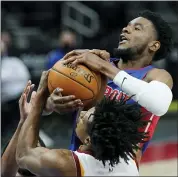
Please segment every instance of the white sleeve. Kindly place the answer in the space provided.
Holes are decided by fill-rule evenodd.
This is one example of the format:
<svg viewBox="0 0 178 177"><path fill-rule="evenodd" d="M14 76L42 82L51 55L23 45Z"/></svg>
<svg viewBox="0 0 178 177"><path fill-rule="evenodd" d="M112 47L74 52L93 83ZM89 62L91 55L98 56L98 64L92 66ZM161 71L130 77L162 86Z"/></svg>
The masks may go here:
<svg viewBox="0 0 178 177"><path fill-rule="evenodd" d="M148 83L144 81L138 79L128 74L124 71L120 71L115 77L113 81L114 81L115 84L122 88L122 90L130 96L133 96L133 100L134 100L144 107L149 111L158 116L161 116L165 114L168 110L172 100L172 96L173 97L171 89L165 84L161 82L155 80Z"/></svg>

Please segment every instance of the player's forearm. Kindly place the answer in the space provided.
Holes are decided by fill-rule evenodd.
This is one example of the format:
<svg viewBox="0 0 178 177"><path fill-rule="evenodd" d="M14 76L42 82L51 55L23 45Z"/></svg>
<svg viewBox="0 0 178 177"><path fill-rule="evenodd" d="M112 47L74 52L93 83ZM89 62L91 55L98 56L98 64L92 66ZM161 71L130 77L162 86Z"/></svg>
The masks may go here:
<svg viewBox="0 0 178 177"><path fill-rule="evenodd" d="M39 135L39 126L41 114L44 106L45 101L45 97L41 93L37 93L35 103L24 124L20 133L17 146L16 155L16 160L21 160L19 159L27 155L28 155L28 151L33 148L35 148L37 144Z"/></svg>
<svg viewBox="0 0 178 177"><path fill-rule="evenodd" d="M119 71L121 71L121 70L114 66L110 63L106 62L108 61L103 61L102 64L101 69L101 73L102 73L110 79L113 80L115 76L116 76Z"/></svg>
<svg viewBox="0 0 178 177"><path fill-rule="evenodd" d="M114 81L114 83L120 87L128 96L133 96L133 100L134 100L144 107L149 111L154 114L158 116L162 116L163 115L167 112L172 100L172 93L170 89L165 83L154 80L149 83L146 82L136 78L130 75L124 71L119 69L114 66L110 64L106 65L103 65L102 69L102 73Z"/></svg>
<svg viewBox="0 0 178 177"><path fill-rule="evenodd" d="M124 71L119 69L112 65L108 64L108 66L104 66L103 69L103 74L104 74L114 81L114 83L120 87L128 96L133 96L133 100L134 100L144 107L149 111L154 114L158 116L162 116L163 115L167 112L172 100L172 94L171 90L165 83L158 81L154 80L149 83L146 82L136 78L130 75Z"/></svg>
<svg viewBox="0 0 178 177"><path fill-rule="evenodd" d="M1 176L5 177L10 176L15 176L17 172L18 168L18 166L16 160L16 148L18 140L19 135L23 124L23 122L19 122L18 126L15 132L6 149L2 157L1 162L2 163L1 166Z"/></svg>

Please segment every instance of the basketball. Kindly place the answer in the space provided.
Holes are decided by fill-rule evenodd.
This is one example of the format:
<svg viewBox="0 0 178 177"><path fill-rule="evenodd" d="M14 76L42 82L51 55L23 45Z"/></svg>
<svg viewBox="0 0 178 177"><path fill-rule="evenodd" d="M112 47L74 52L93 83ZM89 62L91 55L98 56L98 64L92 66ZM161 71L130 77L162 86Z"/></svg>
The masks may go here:
<svg viewBox="0 0 178 177"><path fill-rule="evenodd" d="M81 99L86 109L92 107L95 103L103 98L107 83L107 78L101 74L90 70L90 69L83 65L72 66L69 62L69 64L65 64L61 61L58 61L49 72L48 81L48 88L50 93L52 93L54 89L58 87L63 89L62 95L65 96L71 95L75 95L77 99Z"/></svg>

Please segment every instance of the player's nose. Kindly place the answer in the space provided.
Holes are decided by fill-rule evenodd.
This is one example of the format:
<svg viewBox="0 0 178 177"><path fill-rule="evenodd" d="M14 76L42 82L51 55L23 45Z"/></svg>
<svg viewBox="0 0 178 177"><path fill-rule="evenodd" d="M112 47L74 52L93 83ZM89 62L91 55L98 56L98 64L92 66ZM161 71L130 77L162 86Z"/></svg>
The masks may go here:
<svg viewBox="0 0 178 177"><path fill-rule="evenodd" d="M126 28L125 26L122 30L122 33L125 33L130 34L131 33L131 29L128 25Z"/></svg>

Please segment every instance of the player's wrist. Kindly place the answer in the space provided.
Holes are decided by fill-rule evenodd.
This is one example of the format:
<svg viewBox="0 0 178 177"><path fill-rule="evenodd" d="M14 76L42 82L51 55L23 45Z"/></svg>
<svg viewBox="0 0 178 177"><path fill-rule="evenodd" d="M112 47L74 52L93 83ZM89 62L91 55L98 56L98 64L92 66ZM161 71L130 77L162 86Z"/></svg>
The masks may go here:
<svg viewBox="0 0 178 177"><path fill-rule="evenodd" d="M51 105L51 103L52 105L51 100L49 96L45 104L44 111L43 109L43 114L41 115L50 115L53 111L53 109Z"/></svg>
<svg viewBox="0 0 178 177"><path fill-rule="evenodd" d="M102 69L101 68L101 73L108 77L109 79L113 80L117 74L118 74L120 70L116 67L114 66L110 63L106 62L107 63L103 62L103 66L101 67Z"/></svg>

